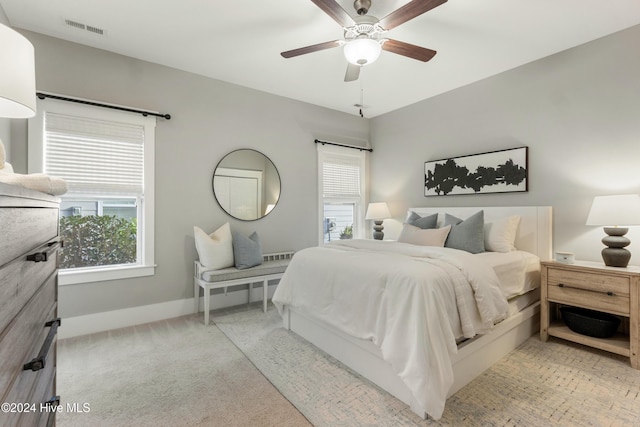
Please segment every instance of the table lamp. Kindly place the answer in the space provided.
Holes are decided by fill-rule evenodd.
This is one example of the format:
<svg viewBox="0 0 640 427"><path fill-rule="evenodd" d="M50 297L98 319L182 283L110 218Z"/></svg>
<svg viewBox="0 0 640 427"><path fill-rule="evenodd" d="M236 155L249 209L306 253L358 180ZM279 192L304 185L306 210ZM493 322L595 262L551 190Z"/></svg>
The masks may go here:
<svg viewBox="0 0 640 427"><path fill-rule="evenodd" d="M7 26L0 24L0 81L0 117L9 118L23 118L34 117L36 110L35 81L35 62L33 45L23 36Z"/></svg>
<svg viewBox="0 0 640 427"><path fill-rule="evenodd" d="M602 255L605 265L613 267L626 267L632 254L625 247L630 244L630 240L624 236L629 231L627 226L640 225L640 195L634 194L622 195L596 196L593 201L586 223L586 225L595 225L604 226L604 230L607 235L601 240L607 247L602 250Z"/></svg>
<svg viewBox="0 0 640 427"><path fill-rule="evenodd" d="M386 203L387 202L377 202L373 203L369 203L366 214L365 219L368 220L373 220L375 225L374 226L373 238L377 240L382 240L384 235L383 230L383 226L382 224L384 219L391 218L390 212Z"/></svg>

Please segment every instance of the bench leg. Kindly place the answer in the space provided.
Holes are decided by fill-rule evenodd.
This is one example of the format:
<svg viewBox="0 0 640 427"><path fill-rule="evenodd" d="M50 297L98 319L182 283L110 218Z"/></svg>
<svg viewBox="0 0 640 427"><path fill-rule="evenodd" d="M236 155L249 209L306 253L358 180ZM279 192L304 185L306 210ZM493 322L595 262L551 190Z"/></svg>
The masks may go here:
<svg viewBox="0 0 640 427"><path fill-rule="evenodd" d="M268 291L268 279L265 279L263 282L263 312L267 312Z"/></svg>
<svg viewBox="0 0 640 427"><path fill-rule="evenodd" d="M195 278L194 279L194 313L198 314L199 308L199 295L200 287Z"/></svg>
<svg viewBox="0 0 640 427"><path fill-rule="evenodd" d="M204 323L205 325L209 325L210 298L210 289L205 287L204 290Z"/></svg>

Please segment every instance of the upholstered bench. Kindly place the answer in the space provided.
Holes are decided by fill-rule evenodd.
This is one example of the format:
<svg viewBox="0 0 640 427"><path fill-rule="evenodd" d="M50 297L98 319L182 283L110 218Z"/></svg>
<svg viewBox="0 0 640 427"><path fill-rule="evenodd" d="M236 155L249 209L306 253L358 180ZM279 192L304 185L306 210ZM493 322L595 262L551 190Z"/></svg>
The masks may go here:
<svg viewBox="0 0 640 427"><path fill-rule="evenodd" d="M204 266L197 260L195 261L194 276L194 289L195 313L199 312L199 288L204 289L204 324L209 325L209 318L211 290L216 289L224 288L226 293L228 287L239 285L249 285L249 302L251 302L251 298L253 283L262 282L263 286L263 311L267 312L268 288L268 282L271 280L280 279L285 271L294 252L285 252L286 253L263 254L263 264L257 266L245 269L238 269L234 267L219 269L211 269Z"/></svg>

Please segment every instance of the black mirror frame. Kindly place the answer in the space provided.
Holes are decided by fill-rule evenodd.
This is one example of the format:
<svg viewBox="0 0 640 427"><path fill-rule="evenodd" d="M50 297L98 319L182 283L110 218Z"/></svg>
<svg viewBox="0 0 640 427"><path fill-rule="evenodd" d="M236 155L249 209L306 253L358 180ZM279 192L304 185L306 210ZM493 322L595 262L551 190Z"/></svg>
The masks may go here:
<svg viewBox="0 0 640 427"><path fill-rule="evenodd" d="M211 184L212 191L217 203L224 212L233 218L242 221L256 221L266 217L268 215L273 211L279 202L281 196L282 186L282 181L278 169L273 161L263 153L254 149L243 148L241 149L233 150L222 157L215 167L212 177ZM254 219L245 219L236 217L225 209L216 194L214 182L216 175L216 171L220 168L222 163L230 156L233 154L242 151L251 151L262 156L271 163L278 179L278 196L274 203L274 207L268 212Z"/></svg>

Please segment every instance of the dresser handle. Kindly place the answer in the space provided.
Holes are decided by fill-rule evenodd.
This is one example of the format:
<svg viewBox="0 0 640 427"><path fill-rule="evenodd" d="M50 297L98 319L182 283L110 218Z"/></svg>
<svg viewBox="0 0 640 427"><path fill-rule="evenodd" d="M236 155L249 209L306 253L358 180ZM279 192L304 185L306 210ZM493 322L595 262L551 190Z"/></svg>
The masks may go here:
<svg viewBox="0 0 640 427"><path fill-rule="evenodd" d="M59 406L60 406L60 396L53 396L47 401L43 404L48 408L55 408ZM53 427L55 424L56 411L54 410L50 410L49 413L46 426L49 427Z"/></svg>
<svg viewBox="0 0 640 427"><path fill-rule="evenodd" d="M51 242L46 245L50 248L46 251L38 252L28 255L25 260L35 262L47 262L50 257L50 253L57 249L61 242L54 241L56 242Z"/></svg>
<svg viewBox="0 0 640 427"><path fill-rule="evenodd" d="M564 287L575 289L591 292L603 293L600 291L593 290L587 289L577 288L569 286L566 286L566 285L562 283L558 283L558 287L561 288L566 288ZM606 295L610 296L614 296L616 295L615 293L611 291L607 291L606 294Z"/></svg>
<svg viewBox="0 0 640 427"><path fill-rule="evenodd" d="M50 349L57 331L58 326L62 323L60 318L55 319L45 323L45 327L49 327L51 328L37 356L29 362L23 365L23 370L27 370L36 371L43 369L45 366L45 362L48 352Z"/></svg>

